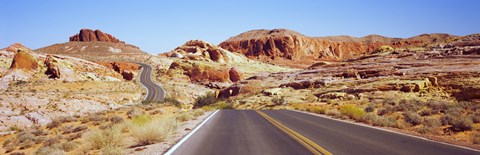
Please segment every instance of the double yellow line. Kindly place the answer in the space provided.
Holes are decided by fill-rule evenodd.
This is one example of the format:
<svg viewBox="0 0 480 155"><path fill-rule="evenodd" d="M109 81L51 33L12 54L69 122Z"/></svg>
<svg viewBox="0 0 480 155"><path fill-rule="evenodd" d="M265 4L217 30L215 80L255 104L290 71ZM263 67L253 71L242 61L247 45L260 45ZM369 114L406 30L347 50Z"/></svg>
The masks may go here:
<svg viewBox="0 0 480 155"><path fill-rule="evenodd" d="M282 131L289 135L291 137L304 146L314 154L317 155L331 155L333 154L329 152L312 141L300 134L296 132L277 121L272 118L263 112L259 111L256 111L256 112Z"/></svg>

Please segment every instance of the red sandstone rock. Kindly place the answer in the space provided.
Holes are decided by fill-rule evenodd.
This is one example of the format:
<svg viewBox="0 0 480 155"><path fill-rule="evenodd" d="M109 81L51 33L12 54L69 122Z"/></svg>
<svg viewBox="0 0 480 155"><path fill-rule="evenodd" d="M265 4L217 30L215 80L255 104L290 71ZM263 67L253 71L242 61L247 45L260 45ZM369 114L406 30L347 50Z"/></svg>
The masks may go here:
<svg viewBox="0 0 480 155"><path fill-rule="evenodd" d="M95 30L95 31L88 29L81 29L79 33L73 36L71 36L69 40L72 41L88 42L95 41L105 42L118 43L123 43L125 42L121 41L118 39L109 34L103 32L99 30Z"/></svg>
<svg viewBox="0 0 480 155"><path fill-rule="evenodd" d="M19 50L14 56L12 63L10 68L13 69L33 70L36 70L38 67L38 63L36 59L37 58L34 58L30 51L24 50Z"/></svg>

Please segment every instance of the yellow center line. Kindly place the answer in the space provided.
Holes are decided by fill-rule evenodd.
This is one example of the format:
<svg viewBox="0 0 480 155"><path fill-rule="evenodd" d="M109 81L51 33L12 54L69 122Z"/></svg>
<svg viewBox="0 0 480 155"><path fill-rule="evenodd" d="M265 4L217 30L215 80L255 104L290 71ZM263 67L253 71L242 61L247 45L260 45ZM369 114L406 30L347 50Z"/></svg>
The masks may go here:
<svg viewBox="0 0 480 155"><path fill-rule="evenodd" d="M332 155L332 154L309 139L300 134L289 128L277 121L272 118L266 114L260 111L255 111L263 117L268 121L291 137L304 146L314 154L317 155Z"/></svg>

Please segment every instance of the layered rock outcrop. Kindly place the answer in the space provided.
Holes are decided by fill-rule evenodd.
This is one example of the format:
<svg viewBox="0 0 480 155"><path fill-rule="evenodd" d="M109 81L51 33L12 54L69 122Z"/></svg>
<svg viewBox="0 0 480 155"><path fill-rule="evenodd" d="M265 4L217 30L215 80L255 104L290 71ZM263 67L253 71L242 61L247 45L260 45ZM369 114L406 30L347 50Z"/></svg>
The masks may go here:
<svg viewBox="0 0 480 155"><path fill-rule="evenodd" d="M49 78L60 78L60 73L61 75L59 67L55 64L58 62L54 59L52 55L47 55L47 56L44 63L47 68L46 74L49 75Z"/></svg>
<svg viewBox="0 0 480 155"><path fill-rule="evenodd" d="M178 47L170 52L162 54L168 57L184 59L193 60L205 61L209 61L223 63L233 62L246 61L246 58L241 57L230 52L220 47L204 41L200 40L190 40L183 45Z"/></svg>
<svg viewBox="0 0 480 155"><path fill-rule="evenodd" d="M121 41L118 39L109 34L103 32L99 30L83 29L81 29L79 33L75 35L70 37L69 40L70 41L90 42L93 41L107 42L116 43L123 43L125 42Z"/></svg>
<svg viewBox="0 0 480 155"><path fill-rule="evenodd" d="M310 38L294 31L282 29L277 29L273 30L254 30L246 32L222 42L219 46L230 51L244 54L248 57L257 57L264 56L271 59L282 58L297 61L305 59L315 59L319 58L332 59L348 59L365 53L372 52L382 45L381 43L342 42L337 42L321 39Z"/></svg>

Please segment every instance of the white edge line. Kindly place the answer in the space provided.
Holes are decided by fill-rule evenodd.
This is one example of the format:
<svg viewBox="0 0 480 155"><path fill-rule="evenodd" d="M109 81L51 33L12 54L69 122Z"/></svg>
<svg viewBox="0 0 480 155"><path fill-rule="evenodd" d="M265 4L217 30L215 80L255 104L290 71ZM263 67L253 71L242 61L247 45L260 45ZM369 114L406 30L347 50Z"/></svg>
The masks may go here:
<svg viewBox="0 0 480 155"><path fill-rule="evenodd" d="M168 151L163 155L170 155L177 149L190 137L200 128L211 118L220 110L217 110L214 112L199 125L187 135L176 144Z"/></svg>
<svg viewBox="0 0 480 155"><path fill-rule="evenodd" d="M432 142L442 144L456 147L473 151L478 152L480 152L480 150L477 150L469 147L458 145L448 143L434 140L422 137L408 134L394 131L378 127L360 123L356 122L353 122L345 120L337 119L324 115L307 112L303 111L295 110L288 110L291 111L307 114L314 116L320 117L336 121L338 121L355 125L366 127L370 128L384 131L392 133L406 136Z"/></svg>

